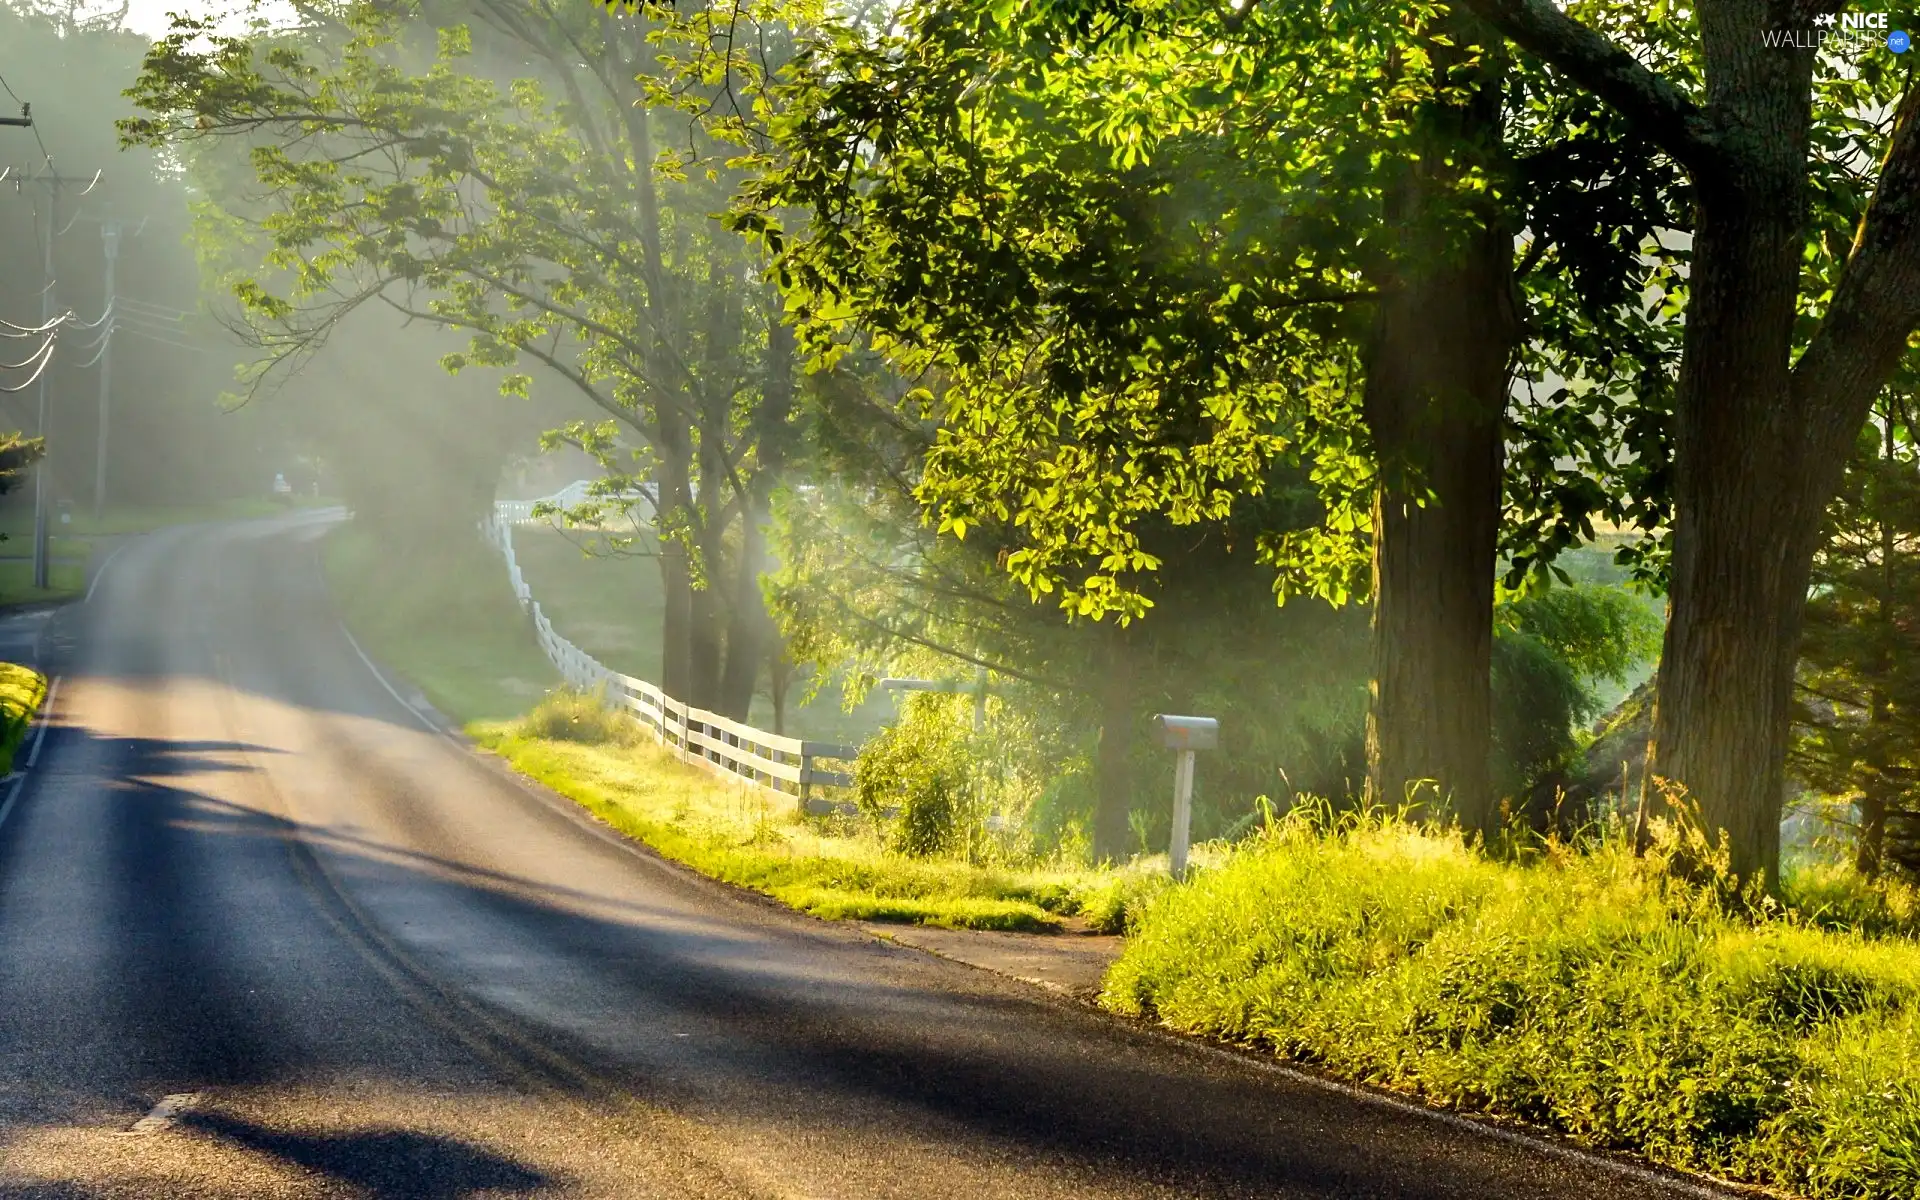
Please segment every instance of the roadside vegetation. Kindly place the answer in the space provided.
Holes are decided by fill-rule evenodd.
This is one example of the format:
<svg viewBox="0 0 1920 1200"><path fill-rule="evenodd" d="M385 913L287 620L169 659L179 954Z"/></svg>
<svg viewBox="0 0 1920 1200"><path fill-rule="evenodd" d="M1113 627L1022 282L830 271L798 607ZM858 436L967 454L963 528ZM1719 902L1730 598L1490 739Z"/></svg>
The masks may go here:
<svg viewBox="0 0 1920 1200"><path fill-rule="evenodd" d="M796 800L735 783L680 760L632 720L559 686L505 583L504 567L486 546L401 561L383 555L378 537L350 525L329 536L324 556L328 579L348 626L378 660L421 689L430 704L462 724L478 745L670 859L824 919L888 921L961 928L1052 932L1069 926L1118 933L1139 898L1162 887L1164 859L1117 870L1088 867L1082 854L1039 846L1017 822L992 832L970 782L957 776L919 781L904 822L883 796L863 809L808 815Z"/></svg>
<svg viewBox="0 0 1920 1200"><path fill-rule="evenodd" d="M1163 886L1151 863L1116 871L1039 858L1013 839L981 840L946 853L909 853L888 836L886 826L857 814L807 815L796 800L733 782L686 763L651 738L637 723L603 708L594 697L556 692L521 720L470 726L474 739L522 772L581 804L608 824L705 875L767 895L791 907L824 919L883 921L990 930L1055 931L1071 920L1100 932L1120 932L1129 906Z"/></svg>
<svg viewBox="0 0 1920 1200"><path fill-rule="evenodd" d="M48 564L48 588L34 587L31 558L0 560L0 607L21 607L66 601L83 594L86 584L86 567L85 562L59 558L56 554Z"/></svg>
<svg viewBox="0 0 1920 1200"><path fill-rule="evenodd" d="M0 774L11 771L15 754L29 731L32 719L45 698L49 682L47 677L22 664L0 663L0 763L5 764Z"/></svg>
<svg viewBox="0 0 1920 1200"><path fill-rule="evenodd" d="M1690 882L1669 869L1686 841L1664 823L1644 856L1618 826L1587 845L1537 844L1513 861L1493 861L1452 833L1390 817L1303 811L1264 828L1187 886L1167 890L1146 907L1105 985L1108 1008L1460 1109L1504 1116L1682 1168L1822 1197L1911 1198L1920 1188L1920 944L1920 901L1907 885L1870 885L1848 872L1809 867L1788 874L1782 904L1742 905L1725 876Z"/></svg>

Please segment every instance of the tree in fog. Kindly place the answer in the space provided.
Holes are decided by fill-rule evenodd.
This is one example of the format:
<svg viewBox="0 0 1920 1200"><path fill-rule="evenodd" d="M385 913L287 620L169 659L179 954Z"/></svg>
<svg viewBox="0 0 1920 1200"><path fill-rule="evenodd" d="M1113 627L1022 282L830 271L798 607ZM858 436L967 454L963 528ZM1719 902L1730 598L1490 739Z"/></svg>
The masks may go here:
<svg viewBox="0 0 1920 1200"><path fill-rule="evenodd" d="M121 92L135 80L149 42L123 28L125 5L0 0L0 74L20 100L33 104L34 128L0 128L0 163L15 172L0 192L0 318L28 327L40 324L48 190L30 178L48 169L42 147L61 174L86 180L101 170L100 182L82 197L80 184L62 189L54 249L55 307L90 323L107 308L102 219L121 219L115 289L123 298L110 349L112 381L106 491L108 503L193 503L263 493L290 455L284 432L269 413L225 414L217 401L236 358L218 325L203 314L194 255L186 241L194 195L166 157L144 150L120 152L112 123L135 110ZM55 497L85 503L94 494L100 366L99 327L63 329L50 371L49 478ZM0 397L9 426L33 428L38 394L31 388ZM0 92L0 107L15 115L13 99ZM18 383L21 375L9 372L0 387Z"/></svg>
<svg viewBox="0 0 1920 1200"><path fill-rule="evenodd" d="M268 356L262 368L295 366L352 313L370 306L464 334L468 344L444 358L448 369L500 368L506 393L526 394L532 366L571 389L599 414L554 433L599 455L610 471L603 510L633 484L651 492L649 540L665 582L662 686L694 704L744 716L773 634L758 590L769 499L783 468L795 365L774 292L746 245L710 219L732 187L725 153L695 120L673 116L687 91L720 85L661 70L649 23L513 0L487 0L456 23L431 11L368 5L310 6L307 29L251 39L212 37L204 24L185 22L150 55L137 97L154 116L125 126L131 141L159 146L242 140L266 207L244 218L264 252L267 272L234 283Z"/></svg>

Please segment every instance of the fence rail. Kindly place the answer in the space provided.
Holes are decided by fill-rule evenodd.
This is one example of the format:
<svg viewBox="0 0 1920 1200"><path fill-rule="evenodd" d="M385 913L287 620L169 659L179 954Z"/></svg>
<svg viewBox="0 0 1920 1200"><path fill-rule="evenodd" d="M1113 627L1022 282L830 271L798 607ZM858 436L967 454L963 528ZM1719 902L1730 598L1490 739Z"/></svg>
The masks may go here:
<svg viewBox="0 0 1920 1200"><path fill-rule="evenodd" d="M495 518L512 524L546 523L533 516L536 504L549 503L564 509L571 509L593 499L590 482L579 481L550 496L534 500L498 501L495 506ZM651 512L654 498L645 490L634 490L602 497L604 503L632 505L635 511Z"/></svg>
<svg viewBox="0 0 1920 1200"><path fill-rule="evenodd" d="M627 711L683 760L800 800L804 807L818 807L811 793L815 787L844 788L852 785L848 772L820 765L827 762L849 763L858 753L857 747L776 735L676 700L655 685L609 669L557 632L534 598L516 558L512 538L513 526L530 522L533 501L500 502L482 528L489 541L503 555L515 596L531 620L538 643L563 679L578 691L602 694L605 703Z"/></svg>

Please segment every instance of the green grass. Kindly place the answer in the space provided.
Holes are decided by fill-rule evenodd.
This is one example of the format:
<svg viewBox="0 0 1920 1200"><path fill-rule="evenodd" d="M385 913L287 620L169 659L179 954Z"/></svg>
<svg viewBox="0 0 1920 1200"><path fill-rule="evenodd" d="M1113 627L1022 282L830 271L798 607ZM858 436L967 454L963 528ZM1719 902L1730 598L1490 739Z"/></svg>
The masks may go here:
<svg viewBox="0 0 1920 1200"><path fill-rule="evenodd" d="M1081 917L1097 928L1119 929L1130 905L1159 887L1158 877L1143 870L1124 872L999 866L948 859L919 859L888 852L875 834L853 822L806 817L793 799L742 785L684 763L626 719L602 712L588 699L558 694L522 721L477 723L468 729L478 742L522 772L582 805L612 827L709 876L765 894L793 908L822 918L901 922L952 928L1041 931L1058 930L1066 918Z"/></svg>
<svg viewBox="0 0 1920 1200"><path fill-rule="evenodd" d="M28 732L32 719L45 697L48 685L47 677L21 664L0 663L0 762L4 763L0 773L11 772L14 755Z"/></svg>
<svg viewBox="0 0 1920 1200"><path fill-rule="evenodd" d="M291 506L266 497L244 497L230 500L183 505L128 505L108 506L96 521L89 506L74 506L68 522L62 525L55 514L50 532L55 554L62 553L61 545L84 552L88 538L142 533L176 525L283 515L292 509L330 506L339 502L328 498L295 497ZM0 531L8 541L30 545L32 526L31 503L10 506L0 520Z"/></svg>
<svg viewBox="0 0 1920 1200"><path fill-rule="evenodd" d="M83 594L86 584L86 570L84 563L56 558L49 561L48 588L33 587L32 562L26 559L0 559L0 607L17 606L64 601Z"/></svg>
<svg viewBox="0 0 1920 1200"><path fill-rule="evenodd" d="M1920 1192L1920 945L1892 931L1912 928L1913 896L1820 878L1793 881L1792 903L1756 914L1668 874L1663 851L1643 859L1614 844L1586 856L1552 850L1521 866L1490 861L1453 838L1385 820L1355 822L1333 831L1288 819L1146 906L1105 986L1104 1004L1184 1032L1219 1038L1459 1109L1504 1115L1679 1167L1820 1197L1909 1198Z"/></svg>
<svg viewBox="0 0 1920 1200"><path fill-rule="evenodd" d="M383 543L373 532L350 524L330 534L325 545L325 568L335 601L350 629L374 657L398 670L422 690L434 707L460 721L507 719L524 712L560 680L534 642L529 624L513 598L501 560L477 537L469 544L399 551Z"/></svg>

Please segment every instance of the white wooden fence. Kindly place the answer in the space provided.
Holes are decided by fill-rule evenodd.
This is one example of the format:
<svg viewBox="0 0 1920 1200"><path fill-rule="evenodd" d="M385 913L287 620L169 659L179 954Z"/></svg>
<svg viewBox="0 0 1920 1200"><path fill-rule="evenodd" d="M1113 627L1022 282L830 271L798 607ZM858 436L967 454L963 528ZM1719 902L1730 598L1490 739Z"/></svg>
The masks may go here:
<svg viewBox="0 0 1920 1200"><path fill-rule="evenodd" d="M515 596L532 621L539 644L566 683L582 692L602 694L606 703L627 710L682 759L799 799L809 810L822 811L836 806L812 795L814 787L846 788L852 784L846 771L821 767L823 761L849 763L859 748L775 735L686 704L665 694L658 686L608 669L558 632L534 598L516 559L512 538L513 526L532 522L532 501L497 503L493 517L482 526L487 537L504 557ZM566 493L549 499L562 501Z"/></svg>
<svg viewBox="0 0 1920 1200"><path fill-rule="evenodd" d="M590 481L581 480L569 485L555 494L536 500L496 501L496 516L514 524L534 523L533 510L536 504L549 503L567 509L583 504L592 498ZM636 519L644 519L653 509L653 496L644 490L636 490L603 497L603 501L609 504L629 503Z"/></svg>

